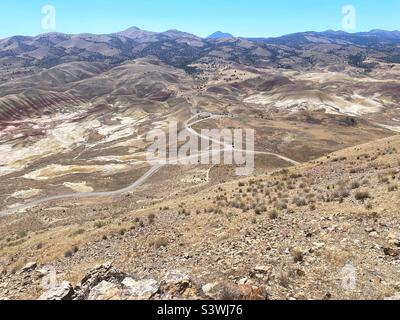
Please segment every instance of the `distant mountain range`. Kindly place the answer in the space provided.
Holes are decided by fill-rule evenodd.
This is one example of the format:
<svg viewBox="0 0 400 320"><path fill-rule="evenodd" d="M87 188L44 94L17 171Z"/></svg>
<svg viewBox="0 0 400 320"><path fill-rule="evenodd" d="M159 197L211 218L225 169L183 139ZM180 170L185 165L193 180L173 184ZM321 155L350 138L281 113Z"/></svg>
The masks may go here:
<svg viewBox="0 0 400 320"><path fill-rule="evenodd" d="M207 37L207 39L227 39L234 38L234 36L233 35L229 33L226 33L219 31L216 32Z"/></svg>
<svg viewBox="0 0 400 320"><path fill-rule="evenodd" d="M0 83L59 65L74 62L95 62L110 66L115 66L130 60L146 57L156 58L168 65L192 71L191 65L205 59L220 59L257 67L274 67L290 69L309 69L327 67L333 70L340 70L349 65L369 71L377 62L396 63L400 62L400 31L373 30L369 32L357 33L348 33L341 31L305 32L287 35L275 38L237 38L228 33L217 32L207 38L203 38L177 30L171 30L159 33L146 31L133 27L121 32L105 35L85 34L71 35L60 33L51 33L39 35L34 37L16 36L0 40Z"/></svg>
<svg viewBox="0 0 400 320"><path fill-rule="evenodd" d="M219 31L207 39L177 30L171 30L159 33L147 31L134 27L117 33L100 35L90 34L73 35L58 33L43 34L34 37L16 36L0 40L0 122L23 118L86 103L102 108L112 105L146 106L146 112L156 112L167 103L170 107L185 103L185 99L179 98L171 88L181 92L187 91L186 86L196 79L200 88L209 70L223 70L228 66L235 65L256 74L268 69L283 73L288 70L305 72L340 72L358 75L364 75L379 70L380 74L389 74L400 61L400 31L373 30L369 32L351 34L339 31L313 32L303 32L275 38L238 38ZM216 87L207 89L212 93L242 92L254 87L257 91L267 91L278 86L293 85L285 76L261 81L245 81L233 84L227 88ZM398 86L388 86L374 91L397 96L400 92ZM222 79L227 83L232 79L239 79L239 75L231 74Z"/></svg>

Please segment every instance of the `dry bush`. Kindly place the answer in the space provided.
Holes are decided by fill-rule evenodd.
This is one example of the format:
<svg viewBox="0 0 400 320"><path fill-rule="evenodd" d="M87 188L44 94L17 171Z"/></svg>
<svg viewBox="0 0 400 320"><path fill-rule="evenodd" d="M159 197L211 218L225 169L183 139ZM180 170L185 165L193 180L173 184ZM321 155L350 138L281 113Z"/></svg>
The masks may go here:
<svg viewBox="0 0 400 320"><path fill-rule="evenodd" d="M284 210L288 208L287 204L287 200L285 199L280 199L278 200L277 200L274 207L279 210Z"/></svg>
<svg viewBox="0 0 400 320"><path fill-rule="evenodd" d="M273 211L269 212L269 218L275 220L273 219L277 219L279 216L277 211L275 210L271 210Z"/></svg>
<svg viewBox="0 0 400 320"><path fill-rule="evenodd" d="M154 216L156 215L152 213L148 215L148 220L149 224L154 224L156 216Z"/></svg>
<svg viewBox="0 0 400 320"><path fill-rule="evenodd" d="M64 257L66 258L70 258L71 257L76 253L79 251L79 247L75 245L76 246L74 246L69 250L68 250L64 253Z"/></svg>
<svg viewBox="0 0 400 320"><path fill-rule="evenodd" d="M94 223L94 227L98 229L102 228L107 224L103 221L97 221Z"/></svg>
<svg viewBox="0 0 400 320"><path fill-rule="evenodd" d="M260 204L256 207L255 212L255 214L258 215L260 215L266 212L267 210L266 206L264 205L266 204Z"/></svg>
<svg viewBox="0 0 400 320"><path fill-rule="evenodd" d="M79 229L73 232L70 236L71 237L76 237L85 233L86 231L87 230L80 228L82 229Z"/></svg>
<svg viewBox="0 0 400 320"><path fill-rule="evenodd" d="M381 175L377 178L379 179L379 183L385 184L389 184L389 178L386 176Z"/></svg>
<svg viewBox="0 0 400 320"><path fill-rule="evenodd" d="M359 201L363 201L370 198L370 195L368 191L357 191L355 195L355 199Z"/></svg>
<svg viewBox="0 0 400 320"><path fill-rule="evenodd" d="M295 204L299 207L306 206L308 204L306 199L303 197L295 197L293 200L293 204Z"/></svg>
<svg viewBox="0 0 400 320"><path fill-rule="evenodd" d="M302 262L303 262L304 259L304 255L302 251L298 249L293 249L291 253L292 256L295 263Z"/></svg>
<svg viewBox="0 0 400 320"><path fill-rule="evenodd" d="M354 190L360 188L361 184L357 181L353 181L350 186L352 190L353 189Z"/></svg>

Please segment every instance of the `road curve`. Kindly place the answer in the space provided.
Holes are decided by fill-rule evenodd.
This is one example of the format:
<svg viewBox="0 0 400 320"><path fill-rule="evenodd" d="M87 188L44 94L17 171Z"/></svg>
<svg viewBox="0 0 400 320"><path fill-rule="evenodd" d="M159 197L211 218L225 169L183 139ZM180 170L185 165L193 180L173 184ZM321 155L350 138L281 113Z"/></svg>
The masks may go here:
<svg viewBox="0 0 400 320"><path fill-rule="evenodd" d="M202 139L208 140L224 146L224 148L228 148L233 150L236 152L243 152L252 154L267 155L274 156L280 159L290 163L294 165L299 165L300 163L294 160L276 153L270 152L258 151L254 151L239 149L233 149L232 146L228 146L220 141L218 140L213 139L210 137L202 135L194 130L192 127L193 125L209 119L225 118L227 117L217 115L217 116L212 115L208 113L202 113L189 119L185 124L185 129L193 135L197 136ZM206 118L205 118L192 122L197 116L197 120L201 115L208 116L210 117Z"/></svg>
<svg viewBox="0 0 400 320"><path fill-rule="evenodd" d="M52 196L39 199L11 208L5 210L0 212L0 217L8 216L9 215L47 202L54 201L70 199L85 199L107 197L118 196L123 194L132 192L139 187L148 179L160 170L164 165L154 165L142 176L131 185L125 188L118 190L107 192L108 191L102 192L78 193L65 194L65 195Z"/></svg>

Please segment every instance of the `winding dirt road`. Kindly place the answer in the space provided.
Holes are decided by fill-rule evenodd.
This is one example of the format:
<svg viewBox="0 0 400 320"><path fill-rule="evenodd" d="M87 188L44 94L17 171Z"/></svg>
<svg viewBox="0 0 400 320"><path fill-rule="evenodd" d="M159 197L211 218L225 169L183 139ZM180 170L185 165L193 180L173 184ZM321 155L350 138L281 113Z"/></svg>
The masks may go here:
<svg viewBox="0 0 400 320"><path fill-rule="evenodd" d="M125 188L113 191L82 193L74 193L47 197L31 201L30 202L13 207L0 212L0 217L4 217L45 203L53 201L72 199L71 200L98 198L118 196L128 193L132 193L134 191L165 166L167 164L154 163L150 169L142 176L132 184ZM204 136L192 129L193 125L209 119L226 118L226 116L216 115L208 113L198 113L185 122L185 130L187 131L192 135L204 139L218 143L225 148L214 152L222 152L228 150L233 150L232 146L228 146L220 141L214 140L210 137ZM277 157L294 165L298 165L299 162L275 153L269 152L255 151L233 149L238 152L249 152L252 154L269 155ZM200 155L196 155L197 158Z"/></svg>

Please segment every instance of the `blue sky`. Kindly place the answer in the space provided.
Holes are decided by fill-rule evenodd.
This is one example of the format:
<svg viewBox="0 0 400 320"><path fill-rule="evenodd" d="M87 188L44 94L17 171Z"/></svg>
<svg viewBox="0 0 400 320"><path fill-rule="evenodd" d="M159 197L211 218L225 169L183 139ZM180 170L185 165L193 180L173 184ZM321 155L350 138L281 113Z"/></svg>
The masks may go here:
<svg viewBox="0 0 400 320"><path fill-rule="evenodd" d="M320 31L331 29L338 30L342 29L342 6L347 5L353 5L357 11L357 29L352 31L365 31L378 28L389 30L400 29L400 0L235 0L92 0L0 0L0 38L15 35L34 35L54 30L43 30L41 22L43 17L41 10L44 5L53 5L56 9L56 31L68 33L110 33L120 31L132 26L137 26L143 29L158 32L170 29L177 29L201 36L206 36L218 30L230 32L237 36L247 36L268 37L309 30Z"/></svg>

